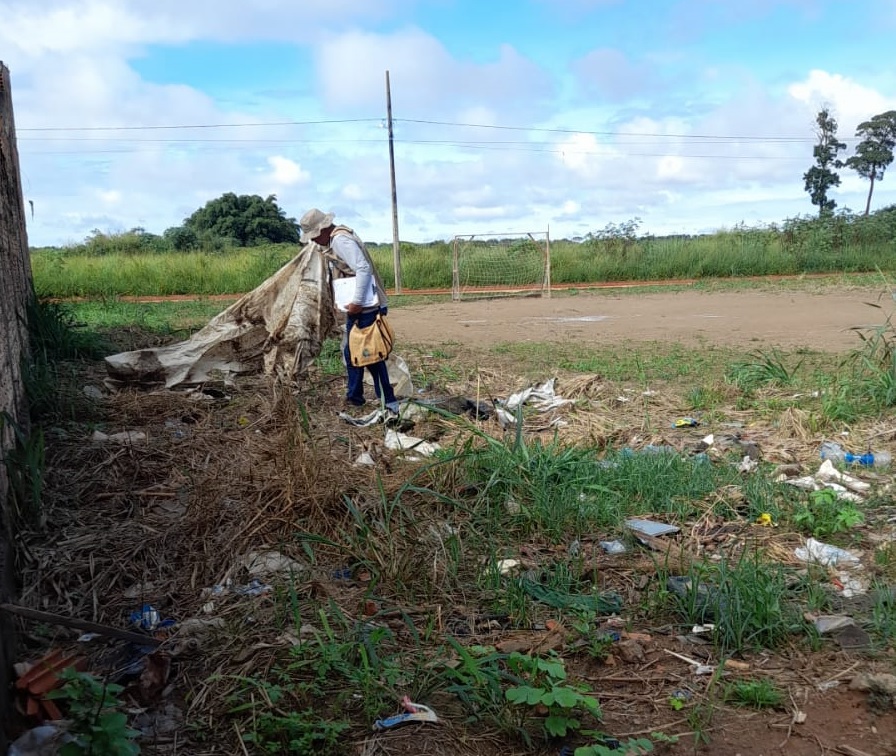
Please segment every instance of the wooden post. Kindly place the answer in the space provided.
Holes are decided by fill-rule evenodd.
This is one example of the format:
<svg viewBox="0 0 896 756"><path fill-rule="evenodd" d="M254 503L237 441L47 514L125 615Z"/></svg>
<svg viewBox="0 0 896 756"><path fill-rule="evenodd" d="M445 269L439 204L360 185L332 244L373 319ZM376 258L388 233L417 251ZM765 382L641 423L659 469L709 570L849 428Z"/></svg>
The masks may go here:
<svg viewBox="0 0 896 756"><path fill-rule="evenodd" d="M401 283L400 250L398 219L397 194L395 172L394 147L390 79L389 70L385 72L386 80L386 95L388 135L390 170L393 241L394 293L401 293L402 288Z"/></svg>
<svg viewBox="0 0 896 756"><path fill-rule="evenodd" d="M545 298L551 298L551 264L550 241L550 235L549 226L548 224L546 238L546 256L545 287Z"/></svg>

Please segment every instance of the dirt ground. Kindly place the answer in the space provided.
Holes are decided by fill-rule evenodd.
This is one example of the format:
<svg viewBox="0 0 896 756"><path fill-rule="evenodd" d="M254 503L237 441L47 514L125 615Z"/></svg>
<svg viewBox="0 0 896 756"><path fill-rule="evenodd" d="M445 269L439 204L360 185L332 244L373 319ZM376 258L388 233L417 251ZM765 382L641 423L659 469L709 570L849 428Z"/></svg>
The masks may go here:
<svg viewBox="0 0 896 756"><path fill-rule="evenodd" d="M225 398L170 392L122 391L87 404L83 386L102 386L102 365L84 366L74 381L74 419L48 431L44 520L22 534L22 603L118 627L127 625L129 613L144 600L179 620L209 617L207 587L223 585L235 572L235 556L274 546L293 560L308 559L295 537L295 527L314 522L325 537L342 532L345 490L359 495L384 481L391 492L406 480L411 465L383 451L381 427L353 428L338 419L343 393L342 376L314 374L300 400L311 414L302 417L292 396L277 401L264 380L254 377ZM683 656L707 660L712 651L666 625L637 624L627 628L642 650L631 659L614 651L603 663L570 650L567 667L596 691L604 714L602 729L622 739L660 731L681 736L676 745L657 745L656 753L671 756L826 756L885 756L896 753L896 718L891 697L850 690L850 680L859 673L893 673L893 648L843 649L827 638L814 652L801 645L743 656L744 668L719 679L770 679L788 694L781 708L757 711L720 704L707 676L698 676ZM591 347L632 341L809 349L842 353L860 344L853 327L880 325L888 313L866 306L880 301L880 289L841 288L812 291L668 292L607 292L396 307L389 313L401 341L417 346L461 345L460 355L503 342L580 342ZM251 753L228 715L234 675L261 674L283 650L282 620L271 597L230 596L213 607L233 631L195 652L169 638L163 650L170 656L162 693L139 677L127 690L148 710L160 710L166 699L181 703L183 721L148 745L144 753L186 756ZM557 756L558 743L538 752L478 736L442 699L437 702L444 726L411 726L346 743L339 754L513 756L524 753ZM597 393L557 416L624 445L644 440L643 407L659 418L678 408L658 391L638 406L611 401L624 387L597 387ZM346 580L342 553L323 551L313 579L300 587L303 602L335 601L347 617L367 618L370 578ZM604 555L595 546L605 534L594 533L582 553L596 553L605 588L619 589L634 607L651 582L642 554ZM816 438L799 438L790 428L749 417L730 406L724 417L739 421L751 440L762 440L766 461L779 463L774 450L818 447ZM99 670L102 648L81 646L76 630L57 628L50 637L22 627L26 654L36 659L50 643L82 649ZM441 614L476 615L475 595L466 597L471 606L406 606L384 588L376 597L385 609L412 613L420 630ZM86 441L97 426L108 432L139 431L143 439L122 444ZM427 556L420 573L438 566L424 538L416 546L410 530L401 553ZM721 427L674 431L671 440L683 447ZM380 466L374 471L352 464L360 449L374 453ZM451 424L431 420L412 431L424 437ZM552 426L536 420L531 437L551 438ZM216 737L206 742L190 735L199 722ZM682 690L688 702L680 712L669 701ZM502 432L494 418L482 430L498 438ZM512 384L525 365L498 377ZM506 641L503 627L481 642ZM877 441L896 444L892 426ZM741 523L745 533L763 530L750 521ZM577 376L567 375L564 392Z"/></svg>
<svg viewBox="0 0 896 756"><path fill-rule="evenodd" d="M412 343L452 343L486 347L502 342L575 340L591 346L632 341L657 341L719 345L803 347L821 351L846 351L859 345L852 327L881 325L885 315L867 303L881 304L887 310L887 301L881 299L882 289L860 288L826 290L777 292L758 290L709 292L693 291L634 293L583 292L576 295L556 295L551 298L511 298L466 301L393 308L389 313L400 338Z"/></svg>

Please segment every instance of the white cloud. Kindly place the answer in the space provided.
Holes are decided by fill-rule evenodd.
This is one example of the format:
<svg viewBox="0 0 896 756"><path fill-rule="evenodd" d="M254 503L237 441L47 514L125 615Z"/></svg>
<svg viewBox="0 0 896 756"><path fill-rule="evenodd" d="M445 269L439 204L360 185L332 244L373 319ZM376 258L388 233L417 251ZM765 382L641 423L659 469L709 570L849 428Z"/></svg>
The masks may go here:
<svg viewBox="0 0 896 756"><path fill-rule="evenodd" d="M270 175L270 179L278 186L283 187L308 183L311 177L309 172L305 171L298 163L288 158L279 155L268 157L267 161L273 170Z"/></svg>
<svg viewBox="0 0 896 756"><path fill-rule="evenodd" d="M876 114L896 108L896 98L888 97L841 74L834 74L821 70L812 70L805 80L793 83L787 90L792 98L806 105L814 113L826 106L830 106L842 132L841 137L845 134L851 135L858 124Z"/></svg>
<svg viewBox="0 0 896 756"><path fill-rule="evenodd" d="M478 64L454 58L440 41L420 29L411 27L388 35L356 31L329 37L316 51L317 68L322 97L331 110L383 110L385 99L385 70L390 72L393 106L398 117L429 117L433 114L468 112L470 108L482 108L484 103L509 115L522 108L532 112L534 103L540 103L551 91L550 80L544 72L509 45L500 45L494 62Z"/></svg>

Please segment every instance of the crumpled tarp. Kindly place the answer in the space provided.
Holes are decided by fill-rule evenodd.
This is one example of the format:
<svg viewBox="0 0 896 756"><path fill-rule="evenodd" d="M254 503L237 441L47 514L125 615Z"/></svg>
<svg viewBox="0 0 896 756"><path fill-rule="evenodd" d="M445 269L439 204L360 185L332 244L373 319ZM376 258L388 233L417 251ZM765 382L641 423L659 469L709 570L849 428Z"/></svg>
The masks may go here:
<svg viewBox="0 0 896 756"><path fill-rule="evenodd" d="M235 375L265 372L286 380L294 380L303 373L320 353L322 342L330 335L337 333L327 264L316 244L308 243L300 253L258 287L216 316L203 328L186 341L161 347L120 353L105 358L110 385L137 384L169 388L203 383L212 380L227 380Z"/></svg>

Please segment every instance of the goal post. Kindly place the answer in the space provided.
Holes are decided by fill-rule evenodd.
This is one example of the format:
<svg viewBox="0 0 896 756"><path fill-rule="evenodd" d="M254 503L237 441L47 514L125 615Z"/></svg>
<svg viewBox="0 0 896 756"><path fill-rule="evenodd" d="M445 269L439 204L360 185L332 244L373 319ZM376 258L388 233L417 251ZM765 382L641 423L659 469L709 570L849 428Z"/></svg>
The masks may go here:
<svg viewBox="0 0 896 756"><path fill-rule="evenodd" d="M455 235L453 243L452 300L521 295L550 297L551 280L550 261L550 236L548 231L536 232Z"/></svg>

